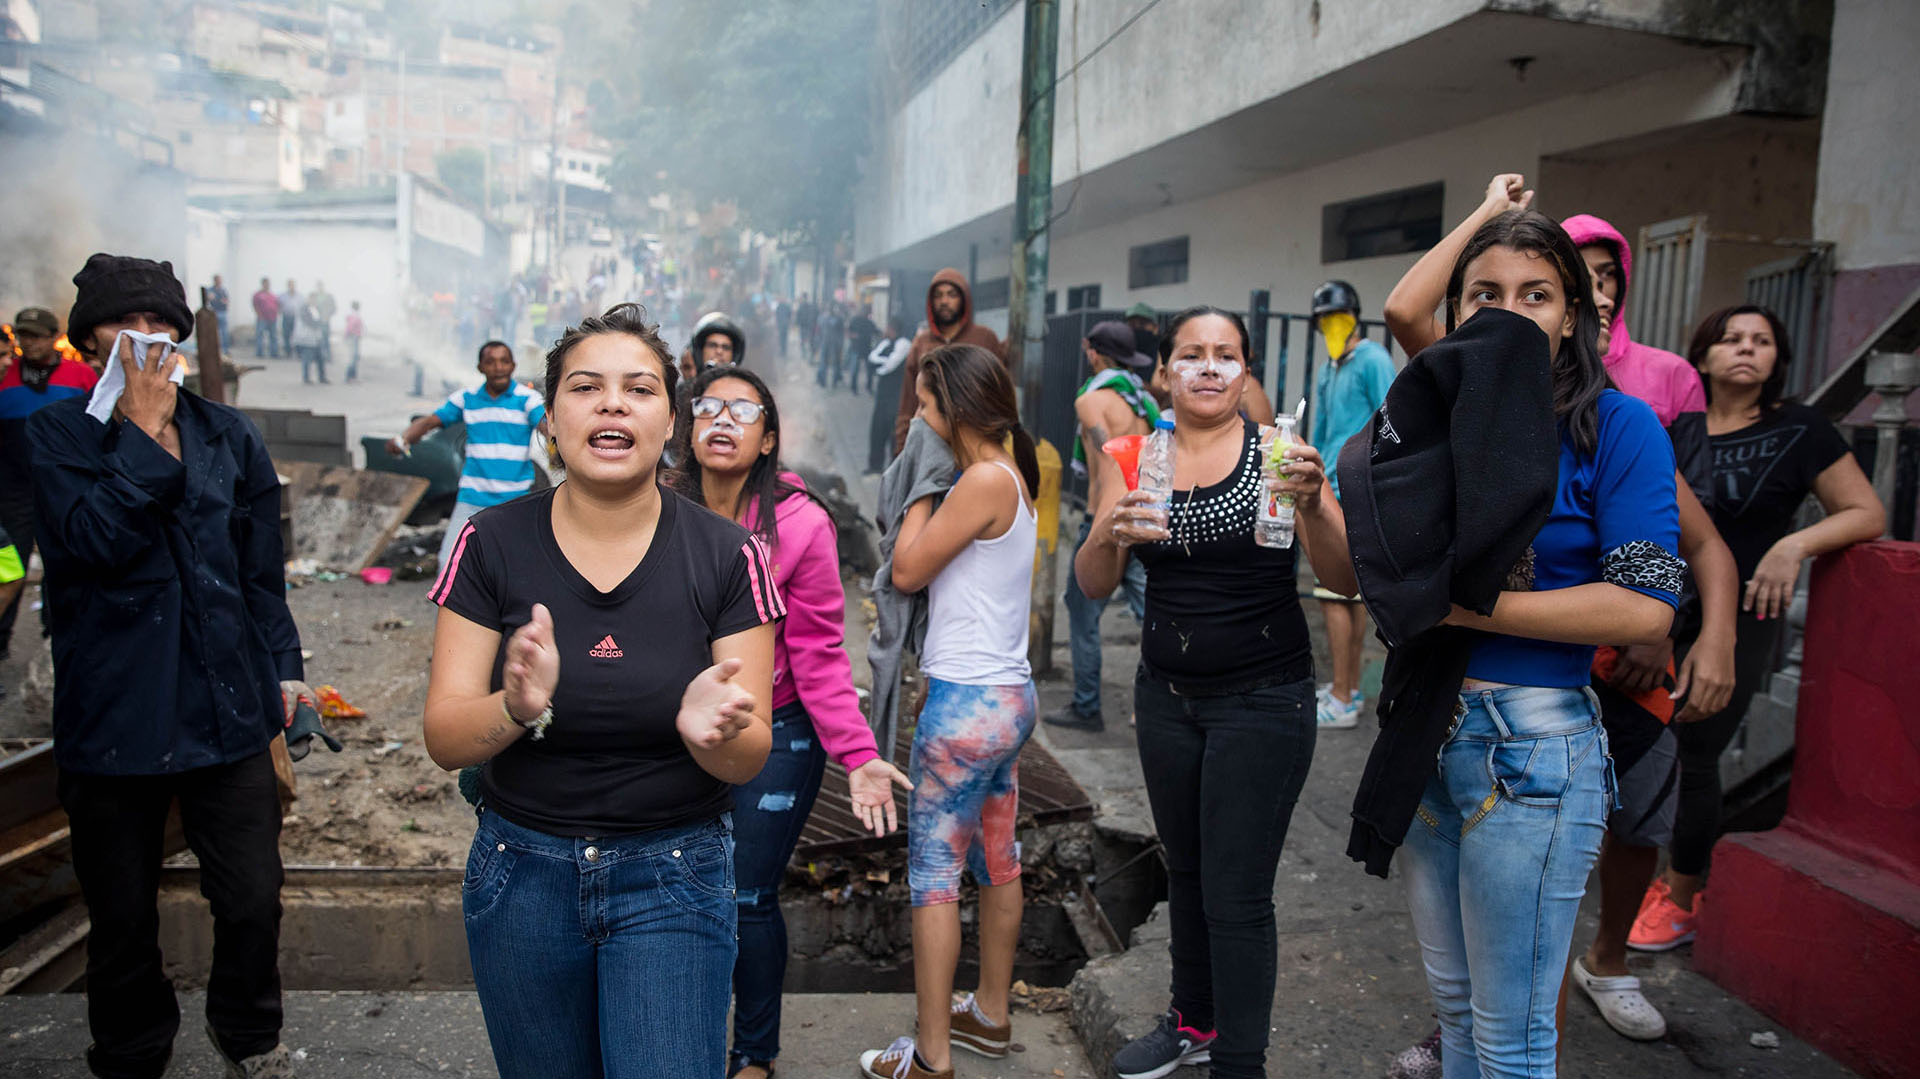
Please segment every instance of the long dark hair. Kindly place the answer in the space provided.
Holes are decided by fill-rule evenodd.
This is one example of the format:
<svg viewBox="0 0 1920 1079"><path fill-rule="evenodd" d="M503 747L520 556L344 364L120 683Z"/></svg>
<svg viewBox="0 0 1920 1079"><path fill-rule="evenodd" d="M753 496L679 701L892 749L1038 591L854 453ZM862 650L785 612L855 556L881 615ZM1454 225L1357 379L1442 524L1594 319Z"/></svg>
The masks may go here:
<svg viewBox="0 0 1920 1079"><path fill-rule="evenodd" d="M1189 307L1172 316L1158 342L1159 359L1163 364L1170 358L1177 332L1184 323L1196 318L1206 316L1216 316L1229 320L1237 331L1240 340L1243 364L1251 371L1252 359L1250 355L1250 335L1244 320L1239 314L1216 306L1203 304Z"/></svg>
<svg viewBox="0 0 1920 1079"><path fill-rule="evenodd" d="M1705 377L1704 366L1709 350L1720 341L1733 317L1745 314L1757 315L1767 320L1776 350L1776 358L1772 370L1760 387L1759 408L1763 414L1772 410L1783 401L1787 370L1792 358L1791 346L1787 327L1771 309L1760 305L1741 304L1723 308L1708 315L1694 331L1687 350L1687 361L1702 375L1701 380L1706 399L1711 404L1713 391L1711 380Z"/></svg>
<svg viewBox="0 0 1920 1079"><path fill-rule="evenodd" d="M1005 366L994 354L977 346L953 343L934 350L921 360L921 375L942 415L955 430L965 426L998 443L1011 437L1013 457L1031 498L1037 494L1040 476L1034 442L1020 423L1013 383Z"/></svg>
<svg viewBox="0 0 1920 1079"><path fill-rule="evenodd" d="M1550 363L1555 417L1566 425L1579 453L1591 455L1597 446L1597 404L1600 394L1611 385L1598 345L1599 317L1592 300L1593 286L1585 261L1565 229L1546 215L1534 210L1505 211L1479 227L1455 261L1446 289L1446 328L1449 333L1457 326L1466 269L1471 262L1492 247L1503 247L1545 258L1555 264L1567 301L1575 313L1574 334L1561 340Z"/></svg>
<svg viewBox="0 0 1920 1079"><path fill-rule="evenodd" d="M779 455L780 418L774 396L763 380L751 370L738 366L717 366L704 369L686 386L686 402L704 395L713 384L724 379L735 379L750 385L761 401L766 436L774 439L774 449L756 458L749 470L742 492L743 499L752 507L753 530L771 549L777 546L776 510L790 495L801 494L820 502L814 493L783 478ZM676 427L675 458L680 465L667 476L672 488L696 503L706 507L703 482L703 470L693 448L691 408L683 409Z"/></svg>

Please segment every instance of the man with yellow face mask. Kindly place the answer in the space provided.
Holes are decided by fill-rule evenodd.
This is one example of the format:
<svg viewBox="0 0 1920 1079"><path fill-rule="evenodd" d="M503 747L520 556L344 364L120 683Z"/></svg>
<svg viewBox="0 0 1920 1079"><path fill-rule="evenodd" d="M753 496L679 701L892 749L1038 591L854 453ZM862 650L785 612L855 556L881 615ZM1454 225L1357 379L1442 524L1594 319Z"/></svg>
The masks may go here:
<svg viewBox="0 0 1920 1079"><path fill-rule="evenodd" d="M1364 336L1359 326L1360 302L1356 290L1346 281L1329 280L1314 291L1310 314L1327 347L1329 362L1321 366L1315 379L1311 441L1324 460L1333 462L1349 438L1363 430L1384 399L1397 370L1386 348ZM1319 690L1318 721L1322 728L1350 728L1358 726L1362 702L1359 685L1367 624L1365 609L1358 599L1344 598L1324 588L1315 587L1328 633L1334 680ZM1339 494L1337 477L1327 474L1336 498Z"/></svg>

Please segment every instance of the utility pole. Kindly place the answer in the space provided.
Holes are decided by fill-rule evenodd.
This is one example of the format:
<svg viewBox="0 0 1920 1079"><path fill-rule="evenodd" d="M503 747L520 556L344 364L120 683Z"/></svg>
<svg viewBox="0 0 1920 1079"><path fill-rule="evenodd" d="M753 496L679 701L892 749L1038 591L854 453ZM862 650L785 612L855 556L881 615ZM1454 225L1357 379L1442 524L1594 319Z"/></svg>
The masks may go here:
<svg viewBox="0 0 1920 1079"><path fill-rule="evenodd" d="M1058 0L1026 0L1020 101L1021 109L1016 148L1017 166L1010 273L1008 350L1020 391L1023 424L1031 433L1041 430L1044 373L1045 297L1047 292L1058 15ZM1042 483L1034 495L1039 524L1032 590L1029 661L1035 675L1051 670L1060 523L1061 457L1056 447L1037 441Z"/></svg>
<svg viewBox="0 0 1920 1079"><path fill-rule="evenodd" d="M548 247L546 264L550 271L558 267L558 241L560 230L558 216L561 206L557 186L560 120L562 97L562 84L558 65L556 61L554 98L551 119L549 165L548 177L549 219Z"/></svg>
<svg viewBox="0 0 1920 1079"><path fill-rule="evenodd" d="M1023 423L1031 430L1038 430L1040 417L1051 201L1054 94L1058 21L1057 0L1026 0L1021 89L1022 112L1017 135L1017 168L1011 258L1008 345L1021 392Z"/></svg>

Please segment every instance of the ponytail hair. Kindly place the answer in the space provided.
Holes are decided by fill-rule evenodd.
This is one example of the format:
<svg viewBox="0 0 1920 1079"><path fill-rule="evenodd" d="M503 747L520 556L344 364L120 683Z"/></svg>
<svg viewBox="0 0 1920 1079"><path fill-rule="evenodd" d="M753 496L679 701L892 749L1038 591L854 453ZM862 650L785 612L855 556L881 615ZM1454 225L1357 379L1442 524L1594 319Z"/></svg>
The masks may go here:
<svg viewBox="0 0 1920 1079"><path fill-rule="evenodd" d="M1020 423L1013 383L1005 365L993 353L974 345L950 344L935 350L921 360L921 374L940 412L955 429L966 427L997 443L1011 442L1012 454L1030 497L1037 497L1040 475L1034 441Z"/></svg>

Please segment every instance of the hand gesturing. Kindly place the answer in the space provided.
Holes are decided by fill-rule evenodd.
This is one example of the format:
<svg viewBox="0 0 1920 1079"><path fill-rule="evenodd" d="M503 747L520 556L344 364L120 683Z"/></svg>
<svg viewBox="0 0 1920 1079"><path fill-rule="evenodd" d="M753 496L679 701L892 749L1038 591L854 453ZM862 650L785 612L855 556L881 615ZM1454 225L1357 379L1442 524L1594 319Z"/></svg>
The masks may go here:
<svg viewBox="0 0 1920 1079"><path fill-rule="evenodd" d="M559 655L556 647L551 612L542 604L534 604L529 622L518 629L509 640L503 674L506 707L511 718L523 723L532 721L550 705L559 676Z"/></svg>
<svg viewBox="0 0 1920 1079"><path fill-rule="evenodd" d="M712 749L737 737L752 721L756 702L752 694L732 683L731 678L741 670L743 663L739 658L729 658L702 671L685 689L676 723L679 734L691 748Z"/></svg>

